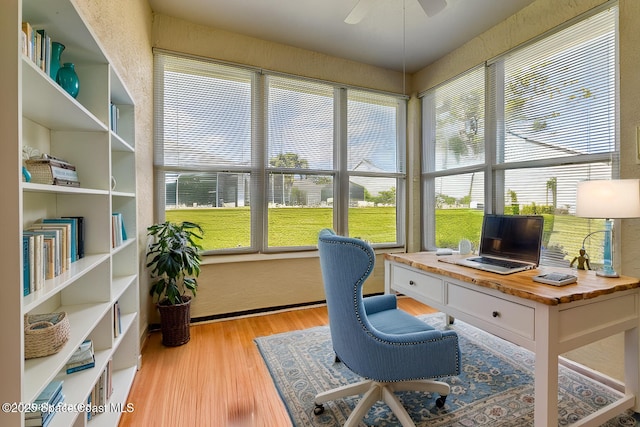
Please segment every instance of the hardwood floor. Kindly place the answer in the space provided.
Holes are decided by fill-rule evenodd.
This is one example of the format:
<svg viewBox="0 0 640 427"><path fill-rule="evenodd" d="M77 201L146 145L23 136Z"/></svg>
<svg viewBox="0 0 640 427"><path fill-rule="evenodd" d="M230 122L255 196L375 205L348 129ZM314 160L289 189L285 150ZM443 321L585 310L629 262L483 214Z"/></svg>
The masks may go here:
<svg viewBox="0 0 640 427"><path fill-rule="evenodd" d="M185 345L173 348L162 346L160 333L151 333L142 351L142 367L136 377L128 399L135 410L123 414L119 427L155 426L270 427L276 426L281 427L291 426L287 412L276 390L269 373L253 341L256 337L328 324L326 307L322 306L195 325L191 329L191 341ZM431 308L408 298L399 298L399 307L414 315L435 312Z"/></svg>

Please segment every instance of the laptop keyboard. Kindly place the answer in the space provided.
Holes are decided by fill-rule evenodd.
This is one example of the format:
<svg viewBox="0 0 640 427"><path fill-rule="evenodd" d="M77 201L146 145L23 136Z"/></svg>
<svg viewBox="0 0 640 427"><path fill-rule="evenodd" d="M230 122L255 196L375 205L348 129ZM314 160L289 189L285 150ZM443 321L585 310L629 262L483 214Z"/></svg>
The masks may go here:
<svg viewBox="0 0 640 427"><path fill-rule="evenodd" d="M525 264L520 262L490 258L480 256L482 257L473 258L473 261L485 264L503 267L506 268L516 268L524 266Z"/></svg>

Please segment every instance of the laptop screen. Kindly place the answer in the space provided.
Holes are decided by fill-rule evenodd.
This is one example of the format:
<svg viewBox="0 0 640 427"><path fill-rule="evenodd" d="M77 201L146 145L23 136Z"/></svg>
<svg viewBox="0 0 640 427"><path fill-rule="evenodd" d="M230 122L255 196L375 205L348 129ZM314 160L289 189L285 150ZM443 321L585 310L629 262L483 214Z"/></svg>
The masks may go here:
<svg viewBox="0 0 640 427"><path fill-rule="evenodd" d="M484 218L479 251L479 255L492 256L533 263L538 265L540 258L544 220L542 216L499 215L485 214Z"/></svg>

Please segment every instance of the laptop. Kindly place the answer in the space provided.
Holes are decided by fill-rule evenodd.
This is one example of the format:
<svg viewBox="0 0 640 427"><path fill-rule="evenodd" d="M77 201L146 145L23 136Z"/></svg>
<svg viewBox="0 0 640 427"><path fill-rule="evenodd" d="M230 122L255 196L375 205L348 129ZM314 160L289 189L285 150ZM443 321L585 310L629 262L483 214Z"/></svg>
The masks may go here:
<svg viewBox="0 0 640 427"><path fill-rule="evenodd" d="M544 220L542 216L512 215L505 215L485 214L481 234L478 256L472 256L455 261L456 264L505 275L536 268L539 264L541 251Z"/></svg>

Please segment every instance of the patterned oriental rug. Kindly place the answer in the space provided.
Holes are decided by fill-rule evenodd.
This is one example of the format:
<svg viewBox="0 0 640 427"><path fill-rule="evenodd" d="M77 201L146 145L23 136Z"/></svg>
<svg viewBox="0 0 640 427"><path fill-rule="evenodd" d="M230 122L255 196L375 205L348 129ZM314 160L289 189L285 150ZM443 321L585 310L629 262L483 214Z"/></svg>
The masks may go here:
<svg viewBox="0 0 640 427"><path fill-rule="evenodd" d="M452 327L458 332L462 355L462 368L460 376L444 378L452 387L444 408L440 409L434 405L437 397L415 392L402 392L400 398L417 426L442 427L496 426L511 427L533 425L534 394L533 379L534 353L457 320ZM315 394L362 379L340 363L335 363L328 326L262 337L255 340L290 416L294 426L341 427L361 397L357 396L325 403L325 410L319 417L313 414ZM620 397L618 392L591 380L561 365L559 383L559 426L569 425ZM361 426L395 426L400 424L386 404L379 402L369 412ZM619 426L640 426L640 418L629 411L603 424L608 427ZM419 317L439 330L444 327L444 314L438 313Z"/></svg>

